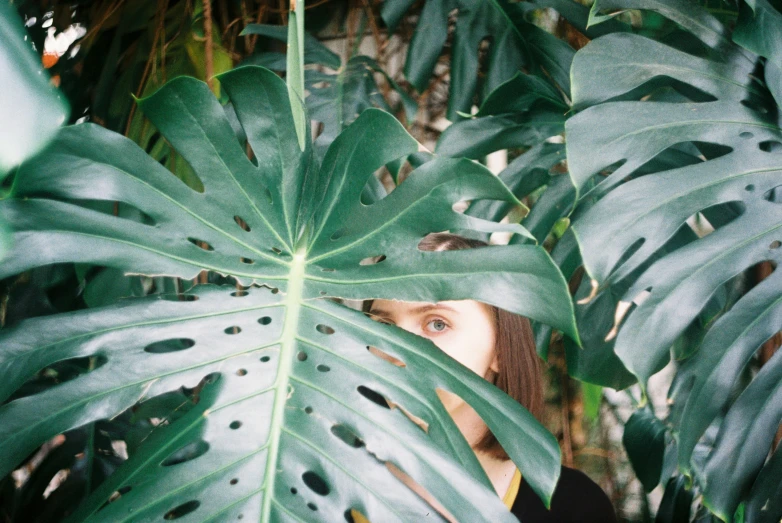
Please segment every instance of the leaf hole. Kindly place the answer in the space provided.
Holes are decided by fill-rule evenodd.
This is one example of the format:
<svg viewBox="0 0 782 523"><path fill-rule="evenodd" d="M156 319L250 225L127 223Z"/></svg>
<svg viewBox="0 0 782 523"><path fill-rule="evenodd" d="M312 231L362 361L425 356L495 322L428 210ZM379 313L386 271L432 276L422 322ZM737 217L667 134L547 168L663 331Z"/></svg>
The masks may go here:
<svg viewBox="0 0 782 523"><path fill-rule="evenodd" d="M782 203L782 186L778 186L773 188L769 190L763 195L763 199L770 202L775 203Z"/></svg>
<svg viewBox="0 0 782 523"><path fill-rule="evenodd" d="M192 348L195 344L194 340L186 338L173 338L171 339L155 342L148 345L143 350L148 353L158 354L176 352Z"/></svg>
<svg viewBox="0 0 782 523"><path fill-rule="evenodd" d="M257 320L259 324L264 325L269 325L272 321L271 317L267 316L263 316L265 317L262 317Z"/></svg>
<svg viewBox="0 0 782 523"><path fill-rule="evenodd" d="M290 490L291 494L296 495L298 491L295 487L291 487Z"/></svg>
<svg viewBox="0 0 782 523"><path fill-rule="evenodd" d="M236 375L239 376L246 376L248 372L247 371L247 370L243 368L236 370Z"/></svg>
<svg viewBox="0 0 782 523"><path fill-rule="evenodd" d="M114 502L118 499L123 495L130 491L131 491L131 486L124 486L117 490L113 492L109 497L108 501L101 507L100 507L99 511L103 509L107 505Z"/></svg>
<svg viewBox="0 0 782 523"><path fill-rule="evenodd" d="M335 333L335 330L331 327L323 324L319 324L315 327L317 331L323 334L330 335Z"/></svg>
<svg viewBox="0 0 782 523"><path fill-rule="evenodd" d="M314 411L314 409L310 406L306 406L304 410L306 414L312 414Z"/></svg>
<svg viewBox="0 0 782 523"><path fill-rule="evenodd" d="M739 135L740 138L746 139L750 139L754 137L754 134L750 132L744 131L746 132L741 132Z"/></svg>
<svg viewBox="0 0 782 523"><path fill-rule="evenodd" d="M331 235L330 239L333 241L339 240L344 234L345 230L344 228L343 228L336 231Z"/></svg>
<svg viewBox="0 0 782 523"><path fill-rule="evenodd" d="M387 470L413 492L427 500L436 499L430 492L419 483L393 463L390 461L385 461L384 464ZM433 511L441 515L446 521L458 521L458 518L454 517L449 511L440 505L436 507L430 504L433 510Z"/></svg>
<svg viewBox="0 0 782 523"><path fill-rule="evenodd" d="M316 473L312 471L308 471L302 474L302 480L307 487L315 493L321 496L327 496L330 492L330 488L324 479Z"/></svg>
<svg viewBox="0 0 782 523"><path fill-rule="evenodd" d="M297 360L301 362L302 362L306 361L308 357L306 353L307 352L301 351L297 353Z"/></svg>
<svg viewBox="0 0 782 523"><path fill-rule="evenodd" d="M271 248L272 252L273 252L278 255L281 255L283 251L280 249L276 247L273 247Z"/></svg>
<svg viewBox="0 0 782 523"><path fill-rule="evenodd" d="M248 232L252 231L250 227L245 220L238 216L234 216L234 220L240 228L247 232Z"/></svg>
<svg viewBox="0 0 782 523"><path fill-rule="evenodd" d="M247 258L243 257L240 257L240 261L241 263L251 265L255 263L256 262L252 259Z"/></svg>
<svg viewBox="0 0 782 523"><path fill-rule="evenodd" d="M180 518L195 511L200 506L200 502L196 500L192 500L187 502L176 507L165 514L164 517L165 520L172 520Z"/></svg>
<svg viewBox="0 0 782 523"><path fill-rule="evenodd" d="M206 384L212 384L216 382L217 382L220 377L220 373L214 372L205 376L202 381Z"/></svg>
<svg viewBox="0 0 782 523"><path fill-rule="evenodd" d="M279 288L272 288L270 292L273 294L278 294L279 292Z"/></svg>
<svg viewBox="0 0 782 523"><path fill-rule="evenodd" d="M360 448L364 446L363 440L356 435L353 431L343 424L335 424L330 428L331 433L343 442L354 448Z"/></svg>
<svg viewBox="0 0 782 523"><path fill-rule="evenodd" d="M237 326L232 326L225 329L224 328L224 333L226 334L233 335L237 334L241 332L241 328Z"/></svg>
<svg viewBox="0 0 782 523"><path fill-rule="evenodd" d="M244 297L250 294L249 293L249 292L245 290L239 290L232 292L230 295L233 297Z"/></svg>
<svg viewBox="0 0 782 523"><path fill-rule="evenodd" d="M308 508L313 511L317 511L318 509L316 504L312 502L310 502L306 504Z"/></svg>
<svg viewBox="0 0 782 523"><path fill-rule="evenodd" d="M744 106L759 113L764 114L768 113L768 109L756 101L752 100L743 100L739 103Z"/></svg>
<svg viewBox="0 0 782 523"><path fill-rule="evenodd" d="M229 481L230 485L234 485L238 484L239 480L238 478L234 478Z"/></svg>
<svg viewBox="0 0 782 523"><path fill-rule="evenodd" d="M203 440L199 440L187 444L170 454L165 460L161 462L161 466L166 467L176 465L190 461L199 457L206 453L209 449L209 444Z"/></svg>
<svg viewBox="0 0 782 523"><path fill-rule="evenodd" d="M769 153L777 153L782 151L782 142L773 140L759 142L758 147L761 151Z"/></svg>
<svg viewBox="0 0 782 523"><path fill-rule="evenodd" d="M779 240L775 240L773 241L772 241L769 247L769 249L778 249L782 244Z"/></svg>
<svg viewBox="0 0 782 523"><path fill-rule="evenodd" d="M455 213L463 214L467 209L470 206L471 200L460 200L453 203L451 206L452 211L457 212Z"/></svg>
<svg viewBox="0 0 782 523"><path fill-rule="evenodd" d="M330 371L331 370L329 366L323 364L319 364L316 368L319 372L325 373Z"/></svg>
<svg viewBox="0 0 782 523"><path fill-rule="evenodd" d="M568 169L567 160L563 159L553 165L549 168L548 173L553 176L560 175L568 173Z"/></svg>
<svg viewBox="0 0 782 523"><path fill-rule="evenodd" d="M385 260L386 259L386 255L380 255L376 256L373 256L362 259L359 263L359 265L370 265L377 264Z"/></svg>
<svg viewBox="0 0 782 523"><path fill-rule="evenodd" d="M208 243L202 240L197 239L190 237L186 239L194 245L206 251L214 251L214 248Z"/></svg>
<svg viewBox="0 0 782 523"><path fill-rule="evenodd" d="M374 390L362 385L357 388L358 392L367 399L380 406L391 410L396 409L403 413L406 417L420 428L420 429L427 433L429 425L426 421L410 412L402 406L396 403ZM442 389L436 389L439 391Z"/></svg>
<svg viewBox="0 0 782 523"><path fill-rule="evenodd" d="M747 184L749 185L745 186L745 190L748 192L752 192L756 189L755 188L754 184Z"/></svg>
<svg viewBox="0 0 782 523"><path fill-rule="evenodd" d="M260 359L261 362L265 363L271 360L270 356L262 356Z"/></svg>
<svg viewBox="0 0 782 523"><path fill-rule="evenodd" d="M366 346L367 350L372 354L377 357L386 361L398 367L406 367L405 362L373 346Z"/></svg>
<svg viewBox="0 0 782 523"><path fill-rule="evenodd" d="M390 409L389 403L385 397L381 394L361 384L356 390L364 397L370 401L386 409Z"/></svg>
<svg viewBox="0 0 782 523"><path fill-rule="evenodd" d="M200 298L196 295L184 294L163 294L159 296L159 299L167 301L178 301L191 302L196 301Z"/></svg>
<svg viewBox="0 0 782 523"><path fill-rule="evenodd" d="M4 405L12 401L37 394L49 388L75 379L95 371L103 366L108 362L108 358L103 354L57 361L35 373L23 383L4 401L0 401L0 405Z"/></svg>
<svg viewBox="0 0 782 523"><path fill-rule="evenodd" d="M234 420L236 421L231 422L229 426L230 429L235 430L239 429L242 425L242 422L238 420Z"/></svg>

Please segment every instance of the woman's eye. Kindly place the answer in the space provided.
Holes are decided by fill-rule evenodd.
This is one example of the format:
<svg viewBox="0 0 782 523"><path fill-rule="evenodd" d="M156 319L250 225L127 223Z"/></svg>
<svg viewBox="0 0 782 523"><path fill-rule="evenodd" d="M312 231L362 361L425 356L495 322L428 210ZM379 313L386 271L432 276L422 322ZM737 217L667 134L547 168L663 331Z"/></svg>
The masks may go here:
<svg viewBox="0 0 782 523"><path fill-rule="evenodd" d="M441 332L445 330L448 326L446 322L444 320L440 319L435 319L428 322L427 325L432 325L432 330L435 332Z"/></svg>

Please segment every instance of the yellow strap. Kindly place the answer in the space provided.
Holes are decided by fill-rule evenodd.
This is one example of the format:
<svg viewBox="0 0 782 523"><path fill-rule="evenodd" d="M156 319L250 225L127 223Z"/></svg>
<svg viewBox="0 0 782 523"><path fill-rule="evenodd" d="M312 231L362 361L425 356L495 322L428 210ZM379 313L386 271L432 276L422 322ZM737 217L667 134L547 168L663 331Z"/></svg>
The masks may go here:
<svg viewBox="0 0 782 523"><path fill-rule="evenodd" d="M369 522L364 515L355 509L351 509L351 515L354 522L355 523L369 523Z"/></svg>
<svg viewBox="0 0 782 523"><path fill-rule="evenodd" d="M508 489L503 498L503 502L508 509L510 510L518 494L522 476L520 470L516 468L512 479ZM354 523L369 523L366 517L361 513L355 509L351 509L351 513Z"/></svg>
<svg viewBox="0 0 782 523"><path fill-rule="evenodd" d="M503 502L509 510L510 510L517 496L520 486L522 476L520 470L516 468L510 485L503 498Z"/></svg>

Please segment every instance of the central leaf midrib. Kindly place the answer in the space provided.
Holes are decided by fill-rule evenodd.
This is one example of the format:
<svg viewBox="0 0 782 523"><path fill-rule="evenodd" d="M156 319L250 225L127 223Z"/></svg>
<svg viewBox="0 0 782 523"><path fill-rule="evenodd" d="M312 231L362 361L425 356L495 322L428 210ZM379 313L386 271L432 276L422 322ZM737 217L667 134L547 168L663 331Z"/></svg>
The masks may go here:
<svg viewBox="0 0 782 523"><path fill-rule="evenodd" d="M294 254L290 267L288 290L283 304L285 311L276 378L273 387L276 391L270 419L269 453L266 464L262 489L266 491L263 501L260 522L268 523L270 519L274 488L277 476L280 440L284 426L285 405L287 401L288 389L297 341L296 334L299 327L305 278L306 258L306 247L299 247Z"/></svg>

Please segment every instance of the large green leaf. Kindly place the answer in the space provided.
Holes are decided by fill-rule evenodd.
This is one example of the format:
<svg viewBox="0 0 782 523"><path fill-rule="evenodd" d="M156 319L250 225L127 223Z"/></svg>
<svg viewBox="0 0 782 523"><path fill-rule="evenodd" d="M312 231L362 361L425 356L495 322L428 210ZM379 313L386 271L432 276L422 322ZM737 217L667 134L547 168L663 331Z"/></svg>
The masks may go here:
<svg viewBox="0 0 782 523"><path fill-rule="evenodd" d="M27 38L21 19L12 6L3 1L0 5L0 183L4 180L11 170L45 146L59 127L67 120L69 112L68 104L55 87L49 83L49 78ZM0 219L0 260L10 247L10 234L4 222ZM0 188L0 197L4 196Z"/></svg>
<svg viewBox="0 0 782 523"><path fill-rule="evenodd" d="M420 338L318 297L387 298L421 301L473 298L550 324L576 338L572 310L564 279L543 249L532 245L497 246L468 251L423 252L416 245L429 232L457 229L526 233L519 225L497 223L454 212L451 205L463 199L519 201L488 170L468 160L436 158L419 167L393 193L367 206L359 197L376 168L415 151L418 145L388 113L368 109L332 143L320 167L313 163L311 148L299 149L285 84L270 70L244 66L219 77L255 157L251 162L223 110L202 81L179 77L139 105L201 180L203 193L187 186L127 139L89 124L64 129L46 153L21 167L11 198L0 205L0 213L15 226L17 247L0 270L3 277L36 265L68 260L106 265L130 272L191 278L204 269L234 276L242 285L261 284L246 290L221 287L196 288L186 302L150 299L59 317L32 320L2 334L0 366L6 376L0 397L5 399L35 373L57 361L96 354L106 361L98 369L40 393L15 399L0 407L2 469L6 473L47 437L94 420L111 417L151 397L183 387L195 387L205 375L218 374L213 383L201 383L198 406L188 414L154 433L84 506L80 517L116 520L154 518L196 510L198 521L241 514L258 520L337 519L354 507L374 521L407 519L430 510L390 474L384 463L393 463L430 491L449 510L471 520L499 520L508 516L476 460L434 392L441 387L460 395L478 411L538 494L549 501L557 476L560 454L555 440L518 404ZM117 200L147 215L142 223L88 209L83 200ZM405 363L400 368L366 350L374 346ZM129 488L130 492L96 513L112 493ZM173 467L164 464L188 455L193 458ZM365 262L381 254L386 259L373 265Z"/></svg>
<svg viewBox="0 0 782 523"><path fill-rule="evenodd" d="M565 145L551 141L562 133L568 106L551 82L535 76L519 73L490 94L474 118L457 122L446 129L438 142L436 150L439 154L477 158L503 148L524 151L497 175L520 200L535 195L535 202L523 223L538 242L544 242L554 227L570 213L576 193L569 177L563 171ZM634 383L635 379L613 353L613 342L605 342L605 330L610 329L617 300L605 294L587 306L576 309L582 347L569 338L565 340L568 374L580 380L621 389ZM567 279L573 276L581 261L572 262L572 256L578 257L578 248L570 233L551 252ZM513 210L514 204L504 201L476 201L469 204L466 214L500 221ZM550 330L538 325L538 353L545 359L548 353ZM586 279L579 288L577 295L579 299L588 295L591 289ZM512 241L529 241L519 236Z"/></svg>
<svg viewBox="0 0 782 523"><path fill-rule="evenodd" d="M770 477L763 467L774 430L767 426L778 426L782 401L769 387L780 367L779 358L771 360L748 386L738 380L760 345L780 329L778 297L782 288L776 272L758 284L715 321L707 321L694 355L672 352L698 323L724 287L760 262L779 263L782 218L776 188L780 185L782 133L771 82L758 71L759 57L729 42L730 32L697 4L670 1L621 3L624 7L653 9L679 23L701 42L689 52L639 36L614 34L594 40L577 55L572 68L574 105L584 110L567 121L569 173L581 196L581 208L575 212L573 227L597 298L621 288L615 330L603 334L615 340L615 353L643 385L673 357L690 358L680 368L673 400L678 414L672 419L680 471L694 476L704 495L704 504L726 521L747 497L754 477ZM694 451L709 427L720 431L712 449L700 458ZM694 226L699 238L675 244L673 238ZM760 28L762 17L744 20L744 35ZM620 5L601 1L593 6L593 13ZM782 480L778 477L761 490L769 494ZM732 400L745 387L738 401Z"/></svg>
<svg viewBox="0 0 782 523"><path fill-rule="evenodd" d="M323 128L317 139L318 152L322 154L341 131L356 119L366 108L377 107L393 114L394 110L381 92L375 78L375 73L383 74L390 87L394 89L400 98L403 111L408 122L412 122L417 111L417 102L381 69L373 58L363 55L354 55L343 65L340 58L307 32L305 36L304 64L317 64L336 71L332 73L317 69L309 68L304 71L304 82L308 92L305 101L309 118L323 124ZM269 52L252 56L245 62L263 66L276 71L285 71L288 67L282 54ZM243 35L256 34L287 42L288 38L283 27L258 24L250 24L242 31Z"/></svg>

